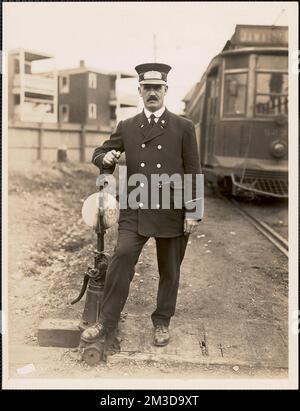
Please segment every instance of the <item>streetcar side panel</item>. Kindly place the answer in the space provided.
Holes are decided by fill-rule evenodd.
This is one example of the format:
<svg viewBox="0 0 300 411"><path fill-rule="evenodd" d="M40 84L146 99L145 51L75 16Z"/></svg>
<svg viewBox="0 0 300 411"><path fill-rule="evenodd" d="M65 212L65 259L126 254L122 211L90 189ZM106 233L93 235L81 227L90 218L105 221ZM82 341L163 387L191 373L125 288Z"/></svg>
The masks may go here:
<svg viewBox="0 0 300 411"><path fill-rule="evenodd" d="M219 181L231 179L232 185L264 195L287 197L288 181L287 174L288 168L287 75L287 57L284 53L276 54L264 54L252 53L247 56L237 54L233 57L224 56L218 67L207 75L205 100L203 132L200 137L200 143L201 161L208 180Z"/></svg>

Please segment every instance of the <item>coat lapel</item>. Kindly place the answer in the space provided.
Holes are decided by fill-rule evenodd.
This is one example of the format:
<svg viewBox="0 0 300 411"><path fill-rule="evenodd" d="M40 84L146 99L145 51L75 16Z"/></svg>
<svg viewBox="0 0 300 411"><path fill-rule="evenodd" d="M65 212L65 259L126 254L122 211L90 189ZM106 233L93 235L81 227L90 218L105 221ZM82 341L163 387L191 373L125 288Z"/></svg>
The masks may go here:
<svg viewBox="0 0 300 411"><path fill-rule="evenodd" d="M147 126L141 129L145 129L143 134L144 138L143 142L147 142L165 133L166 129L168 125L168 112L166 108L163 114L153 128L150 128L148 121L144 113L144 117L146 118Z"/></svg>
<svg viewBox="0 0 300 411"><path fill-rule="evenodd" d="M144 112L144 110L140 115L138 120L137 125L140 130L140 131L145 139L151 130L148 120Z"/></svg>

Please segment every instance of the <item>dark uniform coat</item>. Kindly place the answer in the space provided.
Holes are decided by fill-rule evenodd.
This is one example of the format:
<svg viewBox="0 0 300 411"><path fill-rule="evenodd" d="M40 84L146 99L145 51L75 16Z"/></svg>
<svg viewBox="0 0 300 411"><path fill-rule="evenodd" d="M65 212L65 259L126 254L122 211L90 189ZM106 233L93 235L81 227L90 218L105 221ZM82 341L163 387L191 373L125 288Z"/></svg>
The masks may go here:
<svg viewBox="0 0 300 411"><path fill-rule="evenodd" d="M194 176L200 173L200 167L194 125L191 121L172 113L166 109L155 125L151 128L147 118L143 112L133 117L120 122L116 130L102 146L95 149L92 160L95 165L99 167L101 173L113 172L115 167L103 167L102 161L105 154L109 151L114 150L126 153L127 178L137 173L143 173L147 178L150 186L150 179L152 174L166 174L170 176L174 174L190 174ZM134 231L143 236L156 237L175 237L183 234L183 224L185 216L184 201L181 209L174 208L174 194L177 189L183 189L171 183L170 198L171 209L163 209L158 203L156 209L150 209L150 198L148 205L140 203L140 207L134 210L129 208L120 210L119 229L124 229ZM195 181L194 179L192 195L195 199ZM132 190L128 186L128 193Z"/></svg>

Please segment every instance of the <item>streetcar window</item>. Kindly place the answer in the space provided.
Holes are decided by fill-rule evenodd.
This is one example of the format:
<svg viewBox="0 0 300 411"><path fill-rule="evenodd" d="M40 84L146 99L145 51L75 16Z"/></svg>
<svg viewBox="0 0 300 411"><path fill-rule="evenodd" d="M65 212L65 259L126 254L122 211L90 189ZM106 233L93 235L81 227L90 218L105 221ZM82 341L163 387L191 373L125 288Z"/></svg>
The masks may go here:
<svg viewBox="0 0 300 411"><path fill-rule="evenodd" d="M224 102L224 115L228 116L231 115L241 115L245 114L246 106L246 95L247 77L247 73L240 73L238 74L226 74L225 77Z"/></svg>
<svg viewBox="0 0 300 411"><path fill-rule="evenodd" d="M266 56L261 55L257 56L257 69L272 69L272 70L276 69L283 70L287 70L288 68L288 57L286 56Z"/></svg>
<svg viewBox="0 0 300 411"><path fill-rule="evenodd" d="M287 96L278 96L272 95L274 96L269 96L259 95L256 99L256 114L259 115L281 115L279 114L287 115L288 113L288 100Z"/></svg>
<svg viewBox="0 0 300 411"><path fill-rule="evenodd" d="M288 75L283 73L273 72L275 73L257 73L256 78L256 94L255 111L257 115L281 115L279 114L288 115Z"/></svg>
<svg viewBox="0 0 300 411"><path fill-rule="evenodd" d="M226 69L231 69L248 68L249 56L250 55L241 55L237 56L230 56L226 57Z"/></svg>
<svg viewBox="0 0 300 411"><path fill-rule="evenodd" d="M288 75L283 73L277 73L257 73L257 79L256 83L257 85L256 89L258 94L271 94L275 93L284 94L288 95Z"/></svg>

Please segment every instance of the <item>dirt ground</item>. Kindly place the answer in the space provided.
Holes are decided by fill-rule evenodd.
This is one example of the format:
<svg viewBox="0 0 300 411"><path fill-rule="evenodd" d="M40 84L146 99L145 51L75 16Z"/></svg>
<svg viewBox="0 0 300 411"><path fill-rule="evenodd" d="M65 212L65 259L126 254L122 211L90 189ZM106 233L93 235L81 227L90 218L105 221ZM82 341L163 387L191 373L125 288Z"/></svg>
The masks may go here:
<svg viewBox="0 0 300 411"><path fill-rule="evenodd" d="M30 358L30 348L37 347L37 331L39 323L46 317L80 319L83 309L83 301L73 306L69 303L78 293L81 287L83 274L88 266L93 264L93 251L95 247L95 233L83 223L81 216L82 203L91 194L97 191L95 183L98 172L92 164L49 164L40 162L28 167L10 169L9 173L8 226L8 311L10 357L10 376L18 378L17 371L23 353ZM193 321L202 318L221 321L262 321L269 324L280 324L285 344L287 350L288 280L288 263L286 258L249 225L227 204L218 199L207 189L205 200L205 217L190 239L183 265L176 314L172 323ZM271 367L240 367L238 372L225 365L199 367L192 364L170 364L158 361L144 362L117 361L91 368L76 361L71 351L50 348L47 357L29 378L89 378L97 376L108 378L122 377L193 378L228 378L259 377L272 378L286 376L286 367L275 369ZM155 306L158 278L154 239L150 239L144 248L139 260L129 296L124 312L139 317L149 317ZM106 233L106 249L112 253L116 240L117 227L113 227ZM280 225L287 225L287 204L275 213Z"/></svg>

